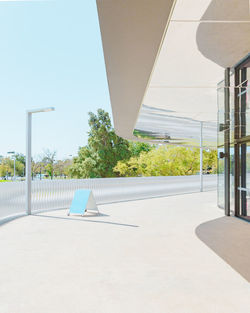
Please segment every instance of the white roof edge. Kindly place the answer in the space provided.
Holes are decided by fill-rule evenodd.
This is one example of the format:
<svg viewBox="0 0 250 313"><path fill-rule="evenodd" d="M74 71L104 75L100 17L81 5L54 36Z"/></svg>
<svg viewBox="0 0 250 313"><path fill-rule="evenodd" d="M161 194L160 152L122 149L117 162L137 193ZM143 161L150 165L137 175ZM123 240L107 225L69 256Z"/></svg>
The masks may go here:
<svg viewBox="0 0 250 313"><path fill-rule="evenodd" d="M115 129L117 134L122 137L133 140L139 140L133 134L134 129L142 102L158 55L163 41L164 35L176 0L156 0L152 1L140 0L97 0L97 5L101 31L107 75Z"/></svg>

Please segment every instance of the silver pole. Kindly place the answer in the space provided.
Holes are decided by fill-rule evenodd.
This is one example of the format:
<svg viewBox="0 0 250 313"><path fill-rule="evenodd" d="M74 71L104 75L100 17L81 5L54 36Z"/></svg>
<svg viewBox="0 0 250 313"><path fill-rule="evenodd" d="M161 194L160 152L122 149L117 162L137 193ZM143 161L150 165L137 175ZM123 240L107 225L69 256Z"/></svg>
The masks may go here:
<svg viewBox="0 0 250 313"><path fill-rule="evenodd" d="M15 167L16 163L16 160L14 155L14 182L16 178L16 165Z"/></svg>
<svg viewBox="0 0 250 313"><path fill-rule="evenodd" d="M203 192L203 123L201 120L200 125L200 192Z"/></svg>
<svg viewBox="0 0 250 313"><path fill-rule="evenodd" d="M45 108L41 108L30 110L26 112L26 192L25 190L26 196L26 212L29 216L31 213L31 143L32 123L32 114L34 113L47 112L53 111L56 109L53 107L49 107Z"/></svg>
<svg viewBox="0 0 250 313"><path fill-rule="evenodd" d="M32 118L32 114L28 112L26 114L26 212L29 216L31 213L31 136Z"/></svg>

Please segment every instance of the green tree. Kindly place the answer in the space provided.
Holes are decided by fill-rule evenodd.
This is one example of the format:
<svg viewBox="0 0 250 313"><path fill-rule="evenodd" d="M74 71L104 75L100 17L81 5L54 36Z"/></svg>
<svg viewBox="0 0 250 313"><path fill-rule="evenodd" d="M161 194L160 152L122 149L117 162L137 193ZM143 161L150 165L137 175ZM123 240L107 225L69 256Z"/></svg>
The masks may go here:
<svg viewBox="0 0 250 313"><path fill-rule="evenodd" d="M21 163L25 166L25 155L24 155L21 153L16 153L14 156L16 160L17 161Z"/></svg>
<svg viewBox="0 0 250 313"><path fill-rule="evenodd" d="M108 113L101 109L98 109L97 114L89 112L89 120L88 122L90 129L88 133L88 145L80 148L77 157L73 159L73 163L70 169L71 176L79 178L113 177L117 175L112 170L119 160L127 160L131 155L129 148L129 142L126 140L116 135L114 130L112 127L110 118Z"/></svg>
<svg viewBox="0 0 250 313"><path fill-rule="evenodd" d="M69 174L69 169L72 164L72 160L68 159L64 160L59 160L55 163L54 168L54 172L56 177L64 177L66 178Z"/></svg>
<svg viewBox="0 0 250 313"><path fill-rule="evenodd" d="M0 176L2 177L9 176L7 175L13 176L14 174L14 160L10 158L3 158L1 159L0 170ZM15 163L15 172L16 176L23 176L24 170L24 164L19 161L16 160Z"/></svg>
<svg viewBox="0 0 250 313"><path fill-rule="evenodd" d="M45 165L44 162L40 161L35 161L32 159L31 167L32 171L32 178L34 178L34 176L39 175L43 173L45 169ZM41 180L41 175L40 178Z"/></svg>
<svg viewBox="0 0 250 313"><path fill-rule="evenodd" d="M129 144L129 148L132 157L137 157L139 156L141 152L148 152L155 148L157 146L142 142L138 142L130 141Z"/></svg>
<svg viewBox="0 0 250 313"><path fill-rule="evenodd" d="M147 152L141 152L139 157L133 157L126 161L119 161L114 168L114 170L118 175L127 177L136 176L170 176L187 175L191 175L196 174L199 170L199 148L189 148L173 146L162 146Z"/></svg>
<svg viewBox="0 0 250 313"><path fill-rule="evenodd" d="M0 177L4 177L10 175L12 170L10 164L11 163L7 161L7 158L3 158L1 159L0 170Z"/></svg>
<svg viewBox="0 0 250 313"><path fill-rule="evenodd" d="M217 172L217 150L213 149L214 150L203 150L203 170L205 173L209 173L216 174Z"/></svg>
<svg viewBox="0 0 250 313"><path fill-rule="evenodd" d="M56 151L51 151L48 149L44 151L43 154L42 162L44 163L44 167L47 173L50 177L52 180L54 176L54 168L56 153Z"/></svg>
<svg viewBox="0 0 250 313"><path fill-rule="evenodd" d="M114 169L114 170L118 175L123 177L144 176L166 176L189 175L193 175L199 173L200 163L200 153L199 148L189 148L174 146L161 146L161 147L153 149L148 152L142 151L138 157L132 157L128 160L118 162ZM211 150L207 151L203 150L203 171L206 173L216 173L217 167L217 150Z"/></svg>

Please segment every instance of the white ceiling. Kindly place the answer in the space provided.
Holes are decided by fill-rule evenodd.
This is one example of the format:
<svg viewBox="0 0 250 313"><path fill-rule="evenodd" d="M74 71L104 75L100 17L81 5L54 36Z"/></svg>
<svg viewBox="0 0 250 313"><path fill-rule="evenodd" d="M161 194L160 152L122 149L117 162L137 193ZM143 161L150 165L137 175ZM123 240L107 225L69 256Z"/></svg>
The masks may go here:
<svg viewBox="0 0 250 313"><path fill-rule="evenodd" d="M232 66L247 54L250 50L250 29L249 0L177 0L171 11L171 5L175 1L157 0L97 0L102 34L115 128L118 134L126 138L133 139L133 131L138 124L143 125L139 110L142 105L153 108L166 110L169 116L188 118L199 121L217 121L217 100L216 85L224 78L224 67ZM147 123L143 127L147 130ZM163 23L166 27L164 33Z"/></svg>
<svg viewBox="0 0 250 313"><path fill-rule="evenodd" d="M209 47L209 38L204 38L204 42L207 43L207 50L212 49L220 54L216 46L219 39L223 44L223 39L218 30L222 30L226 37L227 42L234 45L232 36L239 38L243 38L243 43L236 47L236 51L231 57L228 67L233 65L250 50L249 38L250 36L249 1L239 0L218 0L214 1L208 0L192 0L192 6L189 0L177 0L161 50L154 69L150 83L144 97L143 104L153 107L171 110L173 116L184 117L188 117L196 120L205 121L216 121L217 117L217 93L216 89L217 85L224 78L224 66L215 62L207 57L200 48L201 43L198 34L201 27L208 26L210 31L209 36L214 38L214 42ZM230 19L234 23L227 23ZM227 53L231 53L230 48Z"/></svg>

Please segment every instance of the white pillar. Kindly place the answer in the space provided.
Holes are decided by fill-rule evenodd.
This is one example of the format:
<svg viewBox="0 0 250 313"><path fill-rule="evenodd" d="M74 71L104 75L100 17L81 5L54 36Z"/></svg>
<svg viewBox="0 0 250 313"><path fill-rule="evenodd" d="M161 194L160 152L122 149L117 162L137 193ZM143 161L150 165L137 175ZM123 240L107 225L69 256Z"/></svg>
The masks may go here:
<svg viewBox="0 0 250 313"><path fill-rule="evenodd" d="M200 125L200 192L203 192L203 123L201 120Z"/></svg>
<svg viewBox="0 0 250 313"><path fill-rule="evenodd" d="M31 136L32 118L32 114L28 112L26 114L26 212L29 216L31 213Z"/></svg>

